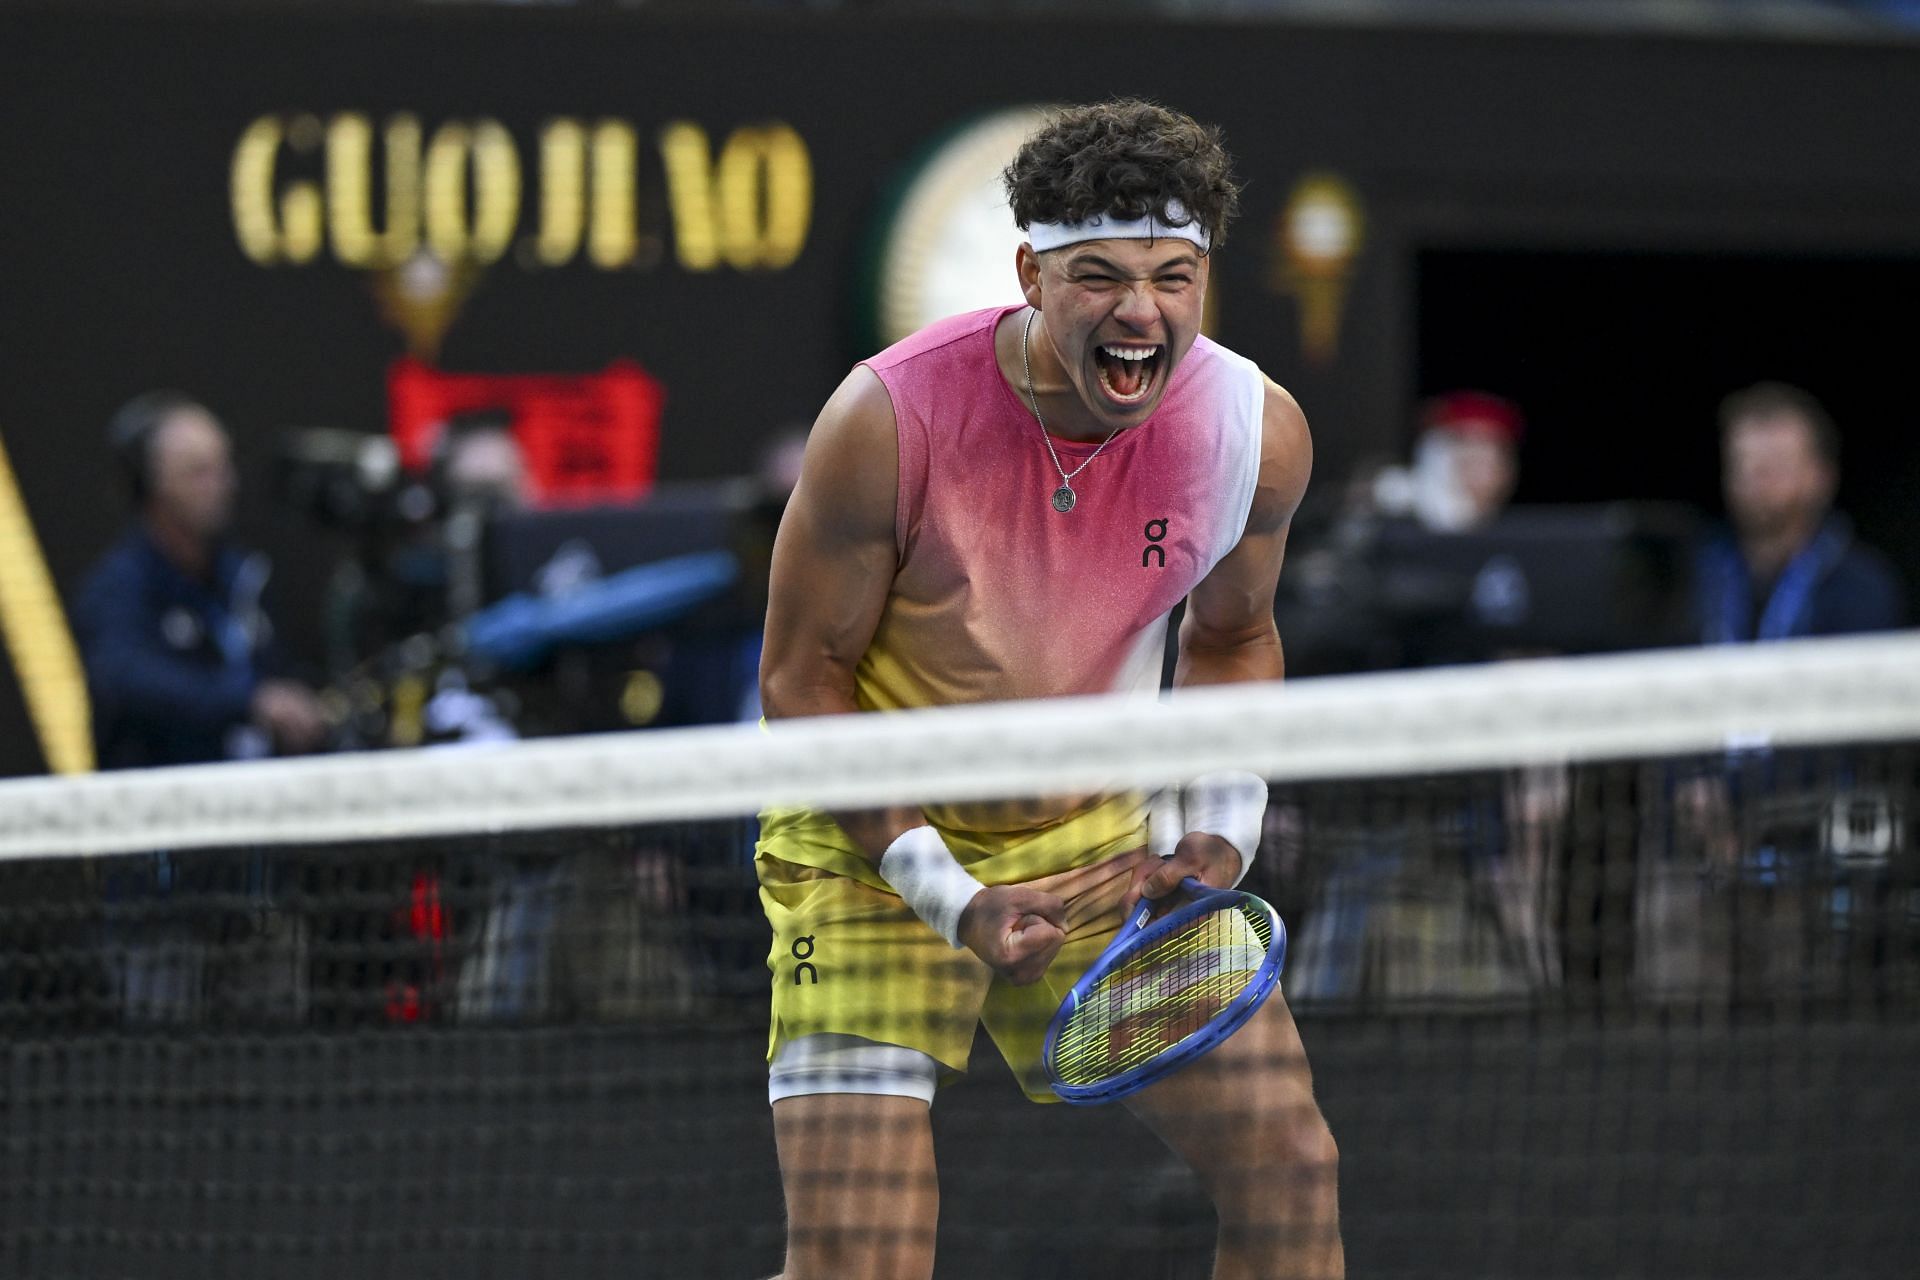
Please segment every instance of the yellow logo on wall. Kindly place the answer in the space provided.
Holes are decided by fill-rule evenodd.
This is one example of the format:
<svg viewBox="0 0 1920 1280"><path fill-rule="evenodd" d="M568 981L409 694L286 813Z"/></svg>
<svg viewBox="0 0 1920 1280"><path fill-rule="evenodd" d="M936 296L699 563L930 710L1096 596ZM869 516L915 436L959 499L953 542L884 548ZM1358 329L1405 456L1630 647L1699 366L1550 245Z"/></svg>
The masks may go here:
<svg viewBox="0 0 1920 1280"><path fill-rule="evenodd" d="M243 254L261 266L304 265L326 256L346 268L392 271L427 251L444 263L487 267L510 255L525 269L558 268L581 260L600 270L653 267L664 257L666 240L685 271L778 271L791 265L803 251L813 215L813 172L807 147L795 129L778 122L735 129L718 146L699 124L678 120L659 129L645 158L663 199L644 202L641 135L632 123L619 119L547 121L527 148L497 120L448 121L428 133L417 116L401 112L378 122L362 112L341 112L324 121L314 114L263 115L244 130L231 157L230 192L234 235ZM654 227L644 215L653 207L665 210Z"/></svg>
<svg viewBox="0 0 1920 1280"><path fill-rule="evenodd" d="M1364 241L1364 221L1359 197L1351 185L1336 175L1315 172L1302 178L1294 187L1276 223L1274 264L1270 284L1275 292L1294 295L1299 304L1303 355L1311 362L1325 364L1337 355L1340 322L1352 268Z"/></svg>

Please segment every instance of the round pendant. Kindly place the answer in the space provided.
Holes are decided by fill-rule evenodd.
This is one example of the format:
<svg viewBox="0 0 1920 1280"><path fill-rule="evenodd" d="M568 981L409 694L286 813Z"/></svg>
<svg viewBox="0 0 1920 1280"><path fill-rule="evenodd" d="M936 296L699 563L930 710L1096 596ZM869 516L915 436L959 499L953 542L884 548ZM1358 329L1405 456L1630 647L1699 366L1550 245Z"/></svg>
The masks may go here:
<svg viewBox="0 0 1920 1280"><path fill-rule="evenodd" d="M1076 503L1076 495L1074 489L1064 484L1055 490L1052 496L1052 505L1055 510L1061 513L1071 512Z"/></svg>

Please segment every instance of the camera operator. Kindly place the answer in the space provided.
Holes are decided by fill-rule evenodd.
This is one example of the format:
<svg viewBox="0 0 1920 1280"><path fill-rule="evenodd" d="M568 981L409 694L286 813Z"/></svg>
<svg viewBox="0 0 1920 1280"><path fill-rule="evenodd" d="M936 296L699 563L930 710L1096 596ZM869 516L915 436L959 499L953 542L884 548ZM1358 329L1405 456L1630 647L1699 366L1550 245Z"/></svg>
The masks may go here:
<svg viewBox="0 0 1920 1280"><path fill-rule="evenodd" d="M124 468L136 510L134 525L92 570L78 592L73 614L94 707L97 758L103 768L167 765L312 751L323 745L329 728L320 703L308 686L281 676L261 598L269 572L264 555L243 553L228 540L237 488L228 434L209 409L182 393L158 390L137 397L118 410L109 427L109 443Z"/></svg>

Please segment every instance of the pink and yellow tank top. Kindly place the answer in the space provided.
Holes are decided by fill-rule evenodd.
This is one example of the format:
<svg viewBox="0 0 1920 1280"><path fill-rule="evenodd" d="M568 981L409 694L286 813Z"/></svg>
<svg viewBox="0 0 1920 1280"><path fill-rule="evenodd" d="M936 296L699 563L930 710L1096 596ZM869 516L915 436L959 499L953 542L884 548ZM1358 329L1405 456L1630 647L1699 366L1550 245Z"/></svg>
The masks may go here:
<svg viewBox="0 0 1920 1280"><path fill-rule="evenodd" d="M1030 409L999 372L994 353L995 326L1015 308L995 308L941 320L865 362L888 389L896 418L899 450L895 578L872 641L855 674L859 707L879 711L1000 700L1122 692L1153 696L1159 687L1168 614L1242 537L1260 463L1265 382L1256 365L1201 336L1195 341L1151 419L1114 437L1072 481L1079 502L1064 515L1050 504L1060 479ZM929 807L928 816L956 848L987 856L1049 826L1099 819L1098 828L1140 824L1137 797L1044 797L1018 803ZM763 848L779 857L870 879L870 864L815 857L781 839L783 813L763 815ZM1097 443L1053 439L1061 464L1069 473L1094 454Z"/></svg>

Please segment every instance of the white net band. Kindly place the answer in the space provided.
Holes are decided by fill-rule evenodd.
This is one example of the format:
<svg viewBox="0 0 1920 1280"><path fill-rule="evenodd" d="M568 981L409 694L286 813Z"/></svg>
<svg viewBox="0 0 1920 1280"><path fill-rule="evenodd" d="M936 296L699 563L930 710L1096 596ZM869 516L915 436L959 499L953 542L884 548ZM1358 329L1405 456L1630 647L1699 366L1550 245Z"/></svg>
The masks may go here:
<svg viewBox="0 0 1920 1280"><path fill-rule="evenodd" d="M1760 743L1781 746L1920 738L1920 635L1899 635L1541 661L1183 691L1168 704L1125 698L1066 699L780 722L769 733L742 726L593 737L0 782L0 858L272 843L296 828L304 841L329 842L739 816L775 804L854 808L912 797L930 803L1166 785L1213 769L1249 769L1275 782L1422 773L1699 752Z"/></svg>

